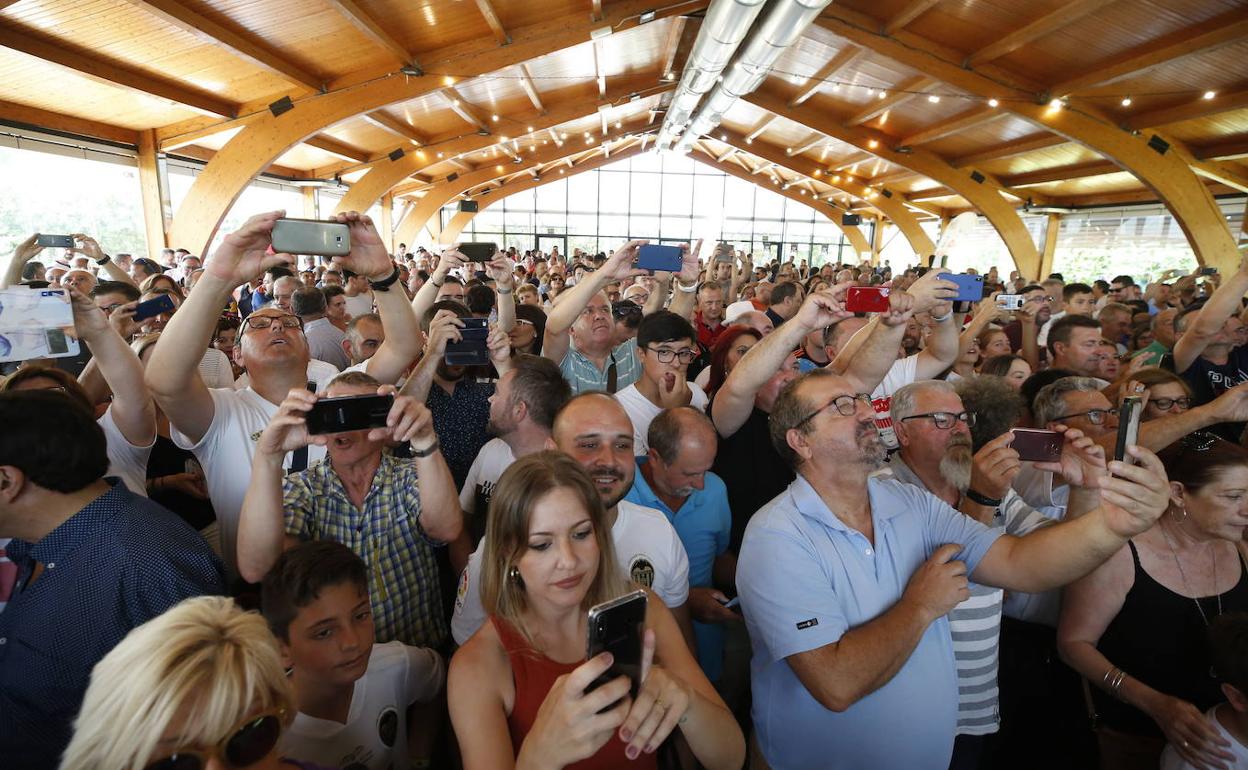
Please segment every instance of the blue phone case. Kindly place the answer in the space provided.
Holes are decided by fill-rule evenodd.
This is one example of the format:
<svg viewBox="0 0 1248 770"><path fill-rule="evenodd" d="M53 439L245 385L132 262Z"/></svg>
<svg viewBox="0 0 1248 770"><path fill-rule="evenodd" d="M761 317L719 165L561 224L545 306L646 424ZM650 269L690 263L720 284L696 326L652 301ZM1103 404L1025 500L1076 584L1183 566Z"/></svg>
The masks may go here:
<svg viewBox="0 0 1248 770"><path fill-rule="evenodd" d="M959 285L958 294L952 299L960 301L980 302L984 297L984 276L965 274L941 273L939 277L943 280L951 281Z"/></svg>
<svg viewBox="0 0 1248 770"><path fill-rule="evenodd" d="M174 311L175 305L172 299L167 295L162 295L153 299L140 303L136 305L133 317L134 321L138 322L165 313Z"/></svg>
<svg viewBox="0 0 1248 770"><path fill-rule="evenodd" d="M682 269L682 250L679 246L659 245L646 245L639 248L636 266L641 269L661 271L678 272Z"/></svg>

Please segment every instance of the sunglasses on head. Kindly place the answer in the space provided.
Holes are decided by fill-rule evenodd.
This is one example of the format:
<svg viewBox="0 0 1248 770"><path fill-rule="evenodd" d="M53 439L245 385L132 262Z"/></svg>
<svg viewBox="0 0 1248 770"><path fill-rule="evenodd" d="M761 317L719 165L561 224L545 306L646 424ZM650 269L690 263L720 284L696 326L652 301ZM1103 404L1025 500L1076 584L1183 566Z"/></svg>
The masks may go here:
<svg viewBox="0 0 1248 770"><path fill-rule="evenodd" d="M249 717L224 738L220 743L207 752L190 749L178 752L150 762L146 765L145 770L203 770L207 767L209 758L216 756L229 768L241 770L257 763L268 756L275 748L283 730L284 708L276 712Z"/></svg>

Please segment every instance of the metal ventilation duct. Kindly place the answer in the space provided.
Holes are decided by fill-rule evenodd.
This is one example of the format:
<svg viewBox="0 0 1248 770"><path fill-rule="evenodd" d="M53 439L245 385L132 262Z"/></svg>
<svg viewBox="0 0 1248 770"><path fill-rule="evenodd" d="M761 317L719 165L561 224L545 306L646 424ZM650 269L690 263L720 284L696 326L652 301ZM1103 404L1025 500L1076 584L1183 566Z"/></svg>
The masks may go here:
<svg viewBox="0 0 1248 770"><path fill-rule="evenodd" d="M714 130L721 122L724 114L739 98L755 90L767 76L771 67L783 52L803 35L805 30L832 0L774 0L757 28L739 49L735 60L723 75L722 79L702 102L692 121L676 143L674 149L682 154L687 153L698 138Z"/></svg>
<svg viewBox="0 0 1248 770"><path fill-rule="evenodd" d="M662 150L670 147L680 129L688 123L702 98L716 85L718 79L752 26L766 0L713 0L706 14L687 61L678 87L673 97L659 134L658 145Z"/></svg>

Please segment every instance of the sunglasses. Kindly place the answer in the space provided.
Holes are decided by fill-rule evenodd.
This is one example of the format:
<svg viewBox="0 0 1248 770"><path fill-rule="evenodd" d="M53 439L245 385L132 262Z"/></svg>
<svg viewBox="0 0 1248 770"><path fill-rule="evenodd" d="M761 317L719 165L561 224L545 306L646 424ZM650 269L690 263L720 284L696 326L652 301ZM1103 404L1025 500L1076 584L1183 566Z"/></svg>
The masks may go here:
<svg viewBox="0 0 1248 770"><path fill-rule="evenodd" d="M238 770L255 764L269 755L275 748L282 732L285 708L278 712L249 717L209 752L190 750L182 751L148 763L144 770L202 770L207 766L209 758L214 756L222 759L226 766Z"/></svg>

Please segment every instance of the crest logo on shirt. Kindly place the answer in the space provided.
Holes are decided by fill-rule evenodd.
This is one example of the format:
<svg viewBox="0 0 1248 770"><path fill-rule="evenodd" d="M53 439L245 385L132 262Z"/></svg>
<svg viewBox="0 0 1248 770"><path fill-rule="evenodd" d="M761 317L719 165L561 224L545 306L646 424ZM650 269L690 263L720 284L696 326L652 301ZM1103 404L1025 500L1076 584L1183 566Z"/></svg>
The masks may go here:
<svg viewBox="0 0 1248 770"><path fill-rule="evenodd" d="M636 584L652 589L655 577L655 569L649 557L643 554L638 554L631 560L629 568L630 577Z"/></svg>
<svg viewBox="0 0 1248 770"><path fill-rule="evenodd" d="M468 569L464 569L461 574L457 590L455 604L455 614L458 615L462 614L464 608L466 596L468 592L469 584L469 580Z"/></svg>
<svg viewBox="0 0 1248 770"><path fill-rule="evenodd" d="M391 748L395 745L397 735L398 723L398 716L397 709L392 706L388 706L380 715L378 721L378 736L381 741L386 747Z"/></svg>

